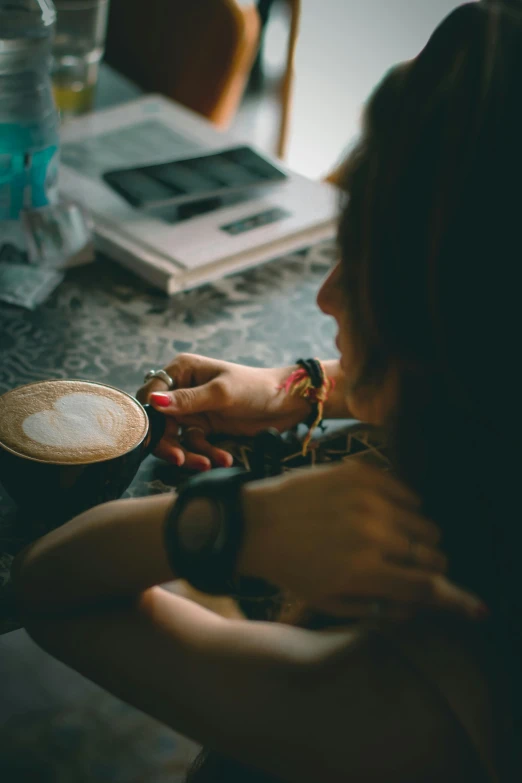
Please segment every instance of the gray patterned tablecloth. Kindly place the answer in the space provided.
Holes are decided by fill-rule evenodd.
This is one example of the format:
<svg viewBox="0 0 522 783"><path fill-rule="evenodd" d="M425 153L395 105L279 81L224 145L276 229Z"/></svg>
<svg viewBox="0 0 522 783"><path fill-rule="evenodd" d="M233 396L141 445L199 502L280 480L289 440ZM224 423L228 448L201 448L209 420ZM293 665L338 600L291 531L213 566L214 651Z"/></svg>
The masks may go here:
<svg viewBox="0 0 522 783"><path fill-rule="evenodd" d="M163 366L178 352L187 351L258 366L291 364L298 356L331 356L335 326L331 320L320 315L314 300L320 283L336 255L333 243L326 242L207 287L175 296L171 301L104 257L83 268L72 270L51 298L34 313L0 304L0 394L21 384L47 378L84 378L111 384L134 394L148 369ZM44 531L25 528L0 484L0 633L19 627L13 608L9 572L15 554ZM371 435L355 430L345 422L344 429L323 432L309 458L313 462L340 458L348 453L376 454ZM175 469L149 457L143 464L127 495L135 496L166 491L175 484ZM288 465L300 464L298 444L288 440ZM248 442L233 444L239 461L248 461Z"/></svg>

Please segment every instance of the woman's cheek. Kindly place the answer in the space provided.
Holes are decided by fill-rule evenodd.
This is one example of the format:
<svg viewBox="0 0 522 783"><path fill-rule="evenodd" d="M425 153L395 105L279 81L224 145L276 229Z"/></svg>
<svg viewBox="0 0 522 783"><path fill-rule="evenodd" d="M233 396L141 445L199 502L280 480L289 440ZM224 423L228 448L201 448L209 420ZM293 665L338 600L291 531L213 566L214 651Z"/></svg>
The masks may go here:
<svg viewBox="0 0 522 783"><path fill-rule="evenodd" d="M352 417L360 421L372 424L377 424L378 422L374 421L375 415L374 406L370 404L368 400L363 400L360 394L356 395L348 392L346 395L346 401L348 409Z"/></svg>

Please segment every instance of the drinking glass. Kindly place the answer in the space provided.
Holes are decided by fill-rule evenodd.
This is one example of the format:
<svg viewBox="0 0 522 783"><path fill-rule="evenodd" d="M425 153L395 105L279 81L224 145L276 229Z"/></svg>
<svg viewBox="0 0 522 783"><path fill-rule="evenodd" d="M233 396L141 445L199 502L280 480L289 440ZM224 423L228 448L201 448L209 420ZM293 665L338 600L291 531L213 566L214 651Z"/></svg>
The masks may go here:
<svg viewBox="0 0 522 783"><path fill-rule="evenodd" d="M100 64L104 54L109 4L109 0L55 0L57 15L56 31L53 49L53 68L52 73L54 94L58 108L64 118L80 115L93 109Z"/></svg>

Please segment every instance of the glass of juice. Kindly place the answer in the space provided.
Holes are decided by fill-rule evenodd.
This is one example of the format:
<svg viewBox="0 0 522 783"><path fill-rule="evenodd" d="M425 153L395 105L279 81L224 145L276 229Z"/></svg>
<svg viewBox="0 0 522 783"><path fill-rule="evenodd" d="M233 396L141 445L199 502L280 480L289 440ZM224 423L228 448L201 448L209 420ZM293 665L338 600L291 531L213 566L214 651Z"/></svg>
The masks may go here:
<svg viewBox="0 0 522 783"><path fill-rule="evenodd" d="M109 4L109 0L55 0L57 20L53 51L53 64L52 75L55 100L63 118L80 115L93 109L100 64L104 54Z"/></svg>

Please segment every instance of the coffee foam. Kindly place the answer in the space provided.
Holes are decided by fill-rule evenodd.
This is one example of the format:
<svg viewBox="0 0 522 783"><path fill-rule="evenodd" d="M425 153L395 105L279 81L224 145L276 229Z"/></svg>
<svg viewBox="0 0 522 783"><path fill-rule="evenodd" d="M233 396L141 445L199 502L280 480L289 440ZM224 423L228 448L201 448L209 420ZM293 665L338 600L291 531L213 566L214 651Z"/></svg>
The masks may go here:
<svg viewBox="0 0 522 783"><path fill-rule="evenodd" d="M0 397L0 444L21 456L50 463L67 463L82 464L106 460L128 452L142 441L147 434L148 422L146 414L138 403L125 393L111 387L89 382L56 380L37 383L15 389Z"/></svg>

